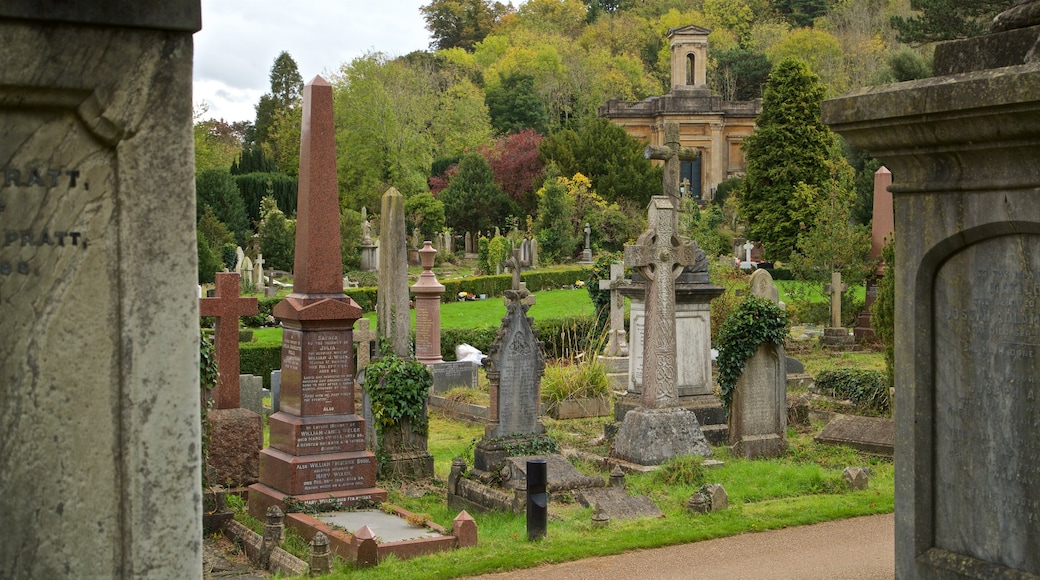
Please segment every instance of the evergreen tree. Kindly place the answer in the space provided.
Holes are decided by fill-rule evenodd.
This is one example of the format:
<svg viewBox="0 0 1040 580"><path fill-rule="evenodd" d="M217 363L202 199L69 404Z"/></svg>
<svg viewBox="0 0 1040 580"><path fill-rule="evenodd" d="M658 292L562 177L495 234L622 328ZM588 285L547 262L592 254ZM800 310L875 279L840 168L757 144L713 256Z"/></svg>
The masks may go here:
<svg viewBox="0 0 1040 580"><path fill-rule="evenodd" d="M302 93L303 81L295 61L288 52L283 51L276 58L272 66L269 77L271 91L262 96L255 108L256 112L256 121L254 125L254 138L256 143L266 143L269 139L269 134L278 116L288 114L291 109L299 106Z"/></svg>
<svg viewBox="0 0 1040 580"><path fill-rule="evenodd" d="M741 187L741 214L748 224L747 235L749 239L762 242L767 256L774 260L786 260L790 257L798 235L814 226L818 189L831 179L831 166L841 158L833 134L820 120L820 107L826 91L818 78L802 61L787 59L777 65L771 74L764 93L762 112L758 118L756 132L744 139L746 174ZM799 191L806 195L794 195L800 183L810 187Z"/></svg>
<svg viewBox="0 0 1040 580"><path fill-rule="evenodd" d="M772 65L764 53L738 47L726 49L709 49L709 57L717 63L709 72L709 83L716 92L720 93L724 100L731 101L735 100L740 101L753 100L762 96L763 87L768 78Z"/></svg>
<svg viewBox="0 0 1040 580"><path fill-rule="evenodd" d="M512 204L506 195L495 182L491 168L487 161L478 154L470 154L463 157L460 162L457 174L452 178L447 188L439 194L439 200L443 203L446 220L449 226L458 231L475 232L481 230L487 230L503 222L505 217L514 213Z"/></svg>
<svg viewBox="0 0 1040 580"><path fill-rule="evenodd" d="M294 220L288 219L282 211L271 200L265 208L265 212L259 231L260 249L265 258L268 267L285 271L292 271L294 265L295 235L296 224ZM268 202L269 198L263 201Z"/></svg>
<svg viewBox="0 0 1040 580"><path fill-rule="evenodd" d="M207 207L211 209L214 216L234 234L236 243L244 246L250 234L251 230L243 199L235 182L228 170L211 169L202 171L196 176L197 214L197 219L201 219Z"/></svg>
<svg viewBox="0 0 1040 580"><path fill-rule="evenodd" d="M222 264L219 256L212 250L212 246L210 245L201 231L197 231L198 274L198 283L201 284L211 283L215 281L215 273L221 269Z"/></svg>
<svg viewBox="0 0 1040 580"><path fill-rule="evenodd" d="M889 23L897 32L897 41L910 44L919 44L977 36L983 34L994 17L1012 4L1009 0L911 0L910 7L920 13L910 17L892 16Z"/></svg>
<svg viewBox="0 0 1040 580"><path fill-rule="evenodd" d="M429 193L424 192L409 197L404 204L407 231L411 231L415 228L419 229L424 240L432 240L434 235L442 231L445 226L445 214L444 203L439 200Z"/></svg>
<svg viewBox="0 0 1040 580"><path fill-rule="evenodd" d="M536 234L539 244L539 251L545 261L550 263L572 257L579 245L573 229L574 210L573 201L567 194L566 189L557 174L551 172L539 194L539 217L536 229Z"/></svg>
<svg viewBox="0 0 1040 580"><path fill-rule="evenodd" d="M507 75L500 75L500 83L487 89L485 98L492 128L499 134L515 133L527 129L532 129L544 135L548 124L548 112L545 104L535 89L535 79L531 74L514 72Z"/></svg>
<svg viewBox="0 0 1040 580"><path fill-rule="evenodd" d="M204 237L210 249L216 248L218 249L227 244L235 244L235 237L222 222L219 221L211 207L207 206L203 210L202 216L199 220L197 228L199 234Z"/></svg>

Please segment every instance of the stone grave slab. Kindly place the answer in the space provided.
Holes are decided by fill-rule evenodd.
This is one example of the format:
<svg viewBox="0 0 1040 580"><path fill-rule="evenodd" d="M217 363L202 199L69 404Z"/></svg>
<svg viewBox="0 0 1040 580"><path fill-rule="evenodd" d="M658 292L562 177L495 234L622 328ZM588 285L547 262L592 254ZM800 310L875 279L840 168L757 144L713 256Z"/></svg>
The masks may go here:
<svg viewBox="0 0 1040 580"><path fill-rule="evenodd" d="M545 459L547 464L547 485L550 493L592 487L602 487L606 484L602 477L587 476L581 473L562 455L552 454L553 455L510 457L506 458L502 471L502 480L504 484L515 489L526 489L526 477L527 461L531 459Z"/></svg>
<svg viewBox="0 0 1040 580"><path fill-rule="evenodd" d="M319 520L329 525L341 528L352 534L356 533L360 528L367 525L382 542L396 542L426 538L438 537L443 535L429 528L412 526L405 519L393 514L389 514L377 509L366 509L362 510L323 512L314 516Z"/></svg>
<svg viewBox="0 0 1040 580"><path fill-rule="evenodd" d="M841 445L847 445L855 449L866 452L890 457L894 456L895 432L895 421L891 419L850 415L836 415L814 439L819 443Z"/></svg>
<svg viewBox="0 0 1040 580"><path fill-rule="evenodd" d="M259 415L263 413L263 401L264 393L262 377L253 375L239 375L240 407L249 410Z"/></svg>
<svg viewBox="0 0 1040 580"><path fill-rule="evenodd" d="M583 507L592 508L598 513L602 513L614 520L663 517L663 512L646 496L639 495L633 496L628 494L622 489L615 487L605 487L601 488L583 489L575 492L575 498Z"/></svg>

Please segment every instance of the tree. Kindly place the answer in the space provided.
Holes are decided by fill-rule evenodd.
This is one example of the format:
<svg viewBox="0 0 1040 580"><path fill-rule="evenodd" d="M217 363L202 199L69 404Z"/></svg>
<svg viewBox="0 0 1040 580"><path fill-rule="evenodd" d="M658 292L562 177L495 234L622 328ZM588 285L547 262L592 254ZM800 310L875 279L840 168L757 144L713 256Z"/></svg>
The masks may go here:
<svg viewBox="0 0 1040 580"><path fill-rule="evenodd" d="M406 227L408 231L418 228L424 240L432 240L434 235L442 231L445 226L445 212L444 203L436 198L432 194L424 192L412 196L405 201L404 206L406 221Z"/></svg>
<svg viewBox="0 0 1040 580"><path fill-rule="evenodd" d="M207 244L210 249L218 249L227 244L235 244L235 237L227 228L216 216L211 206L206 206L200 219L197 226L197 231L206 240Z"/></svg>
<svg viewBox="0 0 1040 580"><path fill-rule="evenodd" d="M582 174L589 178L593 189L608 202L620 202L626 200L638 206L646 206L651 196L662 194L662 173L660 168L654 168L644 156L645 144L631 136L621 127L606 119L597 118L586 121L580 125L577 131L566 129L551 134L541 143L540 152L543 162L556 162L562 175Z"/></svg>
<svg viewBox="0 0 1040 580"><path fill-rule="evenodd" d="M897 32L897 39L901 42L909 44L918 44L973 37L983 34L995 16L1009 7L1011 3L1007 0L910 0L910 7L920 13L911 17L895 16L890 17L890 24Z"/></svg>
<svg viewBox="0 0 1040 580"><path fill-rule="evenodd" d="M541 135L532 129L527 129L517 133L513 133L495 140L490 146L482 148L481 152L489 162L496 181L506 194L528 214L534 214L537 208L537 198L534 191L537 180L544 174L544 165L539 157L539 146L543 139Z"/></svg>
<svg viewBox="0 0 1040 580"><path fill-rule="evenodd" d="M239 245L244 245L249 236L251 229L247 216L243 199L235 182L228 170L211 169L200 172L196 177L197 219L201 220L206 208L210 208L213 214L221 222L233 233Z"/></svg>
<svg viewBox="0 0 1040 580"><path fill-rule="evenodd" d="M208 169L228 169L242 149L244 133L248 123L242 122L228 124L222 119L201 119L208 109L203 105L196 108L194 112L195 123L193 128L195 151L195 173Z"/></svg>
<svg viewBox="0 0 1040 580"><path fill-rule="evenodd" d="M801 28L793 31L785 36L775 45L765 51L773 62L779 62L786 59L797 59L805 63L813 73L817 74L831 94L839 94L845 91L848 85L848 74L845 68L845 56L838 39L825 30L814 28Z"/></svg>
<svg viewBox="0 0 1040 580"><path fill-rule="evenodd" d="M475 232L489 229L496 225L501 224L506 216L515 213L509 199L495 182L490 166L486 160L478 154L467 154L460 162L457 173L451 180L448 187L440 193L439 198L443 205L447 224L457 231Z"/></svg>
<svg viewBox="0 0 1040 580"><path fill-rule="evenodd" d="M288 52L282 51L275 60L270 71L269 79L271 91L262 96L255 108L256 116L254 140L259 143L266 143L268 139L268 134L279 114L287 114L289 110L299 106L302 93L303 81L299 73L297 64Z"/></svg>
<svg viewBox="0 0 1040 580"><path fill-rule="evenodd" d="M887 64L891 73L891 80L895 82L900 82L925 78L932 76L932 71L930 63L918 53L908 48L905 47L890 54L887 59Z"/></svg>
<svg viewBox="0 0 1040 580"><path fill-rule="evenodd" d="M485 98L492 126L496 133L503 135L528 129L532 129L545 135L548 122L548 114L545 104L535 89L534 76L524 73L514 72L507 75L500 75L499 83L487 89Z"/></svg>
<svg viewBox="0 0 1040 580"><path fill-rule="evenodd" d="M356 270L361 266L361 257L359 247L363 236L362 217L360 213L349 208L342 208L340 218L340 225L343 271Z"/></svg>
<svg viewBox="0 0 1040 580"><path fill-rule="evenodd" d="M762 97L762 90L772 68L772 64L764 53L737 47L728 49L709 49L709 58L716 64L709 72L709 83L726 101L755 99Z"/></svg>
<svg viewBox="0 0 1040 580"><path fill-rule="evenodd" d="M536 228L536 234L539 245L539 251L545 261L551 263L573 256L579 243L573 228L574 211L573 202L567 193L564 185L555 173L551 173L538 193L539 201L539 216Z"/></svg>
<svg viewBox="0 0 1040 580"><path fill-rule="evenodd" d="M491 2L487 0L432 0L429 4L421 7L420 11L433 40L430 45L431 49L440 50L454 48L461 48L465 50L472 50L474 45L482 40L489 34L500 19L511 11L511 7L498 2Z"/></svg>
<svg viewBox="0 0 1040 580"><path fill-rule="evenodd" d="M198 284L212 283L215 279L215 273L221 268L222 264L219 256L213 251L211 246L201 231L197 231L198 276Z"/></svg>
<svg viewBox="0 0 1040 580"><path fill-rule="evenodd" d="M827 12L829 0L771 0L771 3L778 13L780 14L795 27L805 27L812 26L815 19L823 15Z"/></svg>
<svg viewBox="0 0 1040 580"><path fill-rule="evenodd" d="M775 260L789 259L801 231L813 228L816 200L811 195L795 196L796 189L801 183L810 187L801 193L811 193L831 179L831 166L835 156L840 156L833 134L820 120L820 108L825 92L819 78L801 61L789 59L778 64L770 76L764 94L762 112L758 117L756 131L744 139L746 174L741 187L741 214L747 222L747 237L764 243L767 256Z"/></svg>
<svg viewBox="0 0 1040 580"><path fill-rule="evenodd" d="M292 271L294 264L295 236L296 221L288 219L271 198L266 198L262 205L263 211L261 224L259 229L260 249L265 258L267 265L271 268L286 271Z"/></svg>

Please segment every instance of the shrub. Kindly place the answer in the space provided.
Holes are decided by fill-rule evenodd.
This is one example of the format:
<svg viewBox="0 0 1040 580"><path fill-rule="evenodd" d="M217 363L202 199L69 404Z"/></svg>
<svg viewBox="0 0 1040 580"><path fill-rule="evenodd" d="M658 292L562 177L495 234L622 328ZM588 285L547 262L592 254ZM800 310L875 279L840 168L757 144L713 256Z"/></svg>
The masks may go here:
<svg viewBox="0 0 1040 580"><path fill-rule="evenodd" d="M270 372L281 368L281 345L246 343L239 343L240 373L261 376L264 382L265 388L270 388Z"/></svg>
<svg viewBox="0 0 1040 580"><path fill-rule="evenodd" d="M858 369L840 369L822 372L815 380L815 386L822 393L841 399L848 399L858 407L883 413L890 408L890 401L889 390L885 382L885 376L883 372Z"/></svg>
<svg viewBox="0 0 1040 580"><path fill-rule="evenodd" d="M608 396L611 392L609 388L606 367L591 355L574 364L559 364L547 365L541 384L541 399L549 407L554 407L563 401Z"/></svg>

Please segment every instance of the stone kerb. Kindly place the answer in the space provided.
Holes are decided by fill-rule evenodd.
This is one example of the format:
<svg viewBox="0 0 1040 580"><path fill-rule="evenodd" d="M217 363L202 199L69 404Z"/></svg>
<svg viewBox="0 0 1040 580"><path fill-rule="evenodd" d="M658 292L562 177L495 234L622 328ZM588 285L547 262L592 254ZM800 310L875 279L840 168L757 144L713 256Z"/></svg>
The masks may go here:
<svg viewBox="0 0 1040 580"><path fill-rule="evenodd" d="M1038 327L1037 274L1040 270L1040 175L1035 171L1040 154L1040 62L1027 62L1040 35L1040 26L1028 26L937 47L935 71L944 76L860 90L823 103L823 119L855 146L870 151L892 171L896 257L896 346L896 409L896 578L945 578L967 570L974 577L1040 576L1040 551L1035 550L1040 524L1036 517L1040 486L1034 467L1040 462L1040 440L1036 436L1040 407L1036 403L1040 334Z"/></svg>

